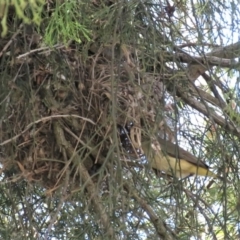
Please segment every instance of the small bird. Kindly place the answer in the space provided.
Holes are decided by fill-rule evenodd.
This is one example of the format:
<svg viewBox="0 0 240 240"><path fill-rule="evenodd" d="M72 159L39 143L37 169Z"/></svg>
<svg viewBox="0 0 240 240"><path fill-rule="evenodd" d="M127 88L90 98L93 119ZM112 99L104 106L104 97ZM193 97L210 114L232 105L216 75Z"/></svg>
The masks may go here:
<svg viewBox="0 0 240 240"><path fill-rule="evenodd" d="M169 141L159 138L156 143L151 143L150 141L146 141L142 143L142 148L147 159L149 161L152 168L158 170L162 171L169 175L174 176L178 178L183 178L194 175L203 176L213 177L217 177L217 175L209 170L209 166L202 161L197 158L193 155L175 144Z"/></svg>

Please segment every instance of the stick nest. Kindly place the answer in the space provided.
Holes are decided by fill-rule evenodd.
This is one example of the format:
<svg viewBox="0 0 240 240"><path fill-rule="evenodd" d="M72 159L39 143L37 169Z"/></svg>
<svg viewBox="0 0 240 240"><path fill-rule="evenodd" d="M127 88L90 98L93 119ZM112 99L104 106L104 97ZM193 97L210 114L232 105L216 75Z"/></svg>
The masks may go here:
<svg viewBox="0 0 240 240"><path fill-rule="evenodd" d="M10 59L5 60L12 63L6 67L2 81L4 89L1 99L2 104L1 109L3 115L1 119L1 155L2 171L7 180L17 182L24 179L31 184L39 184L51 191L55 190L65 182L70 189L80 185L81 177L80 165L84 166L89 175L101 181L104 179L110 162L113 166L130 159L129 152L120 140L118 126L134 125L136 132L130 142L135 147L140 146L142 133L147 131L161 128L163 116L163 100L164 88L159 75L149 74L140 71L134 49L120 46L120 55L116 55L114 59L106 55L106 48L100 46L93 51L91 46L86 50L79 50L73 43L68 46L60 46L53 49L44 48L37 51L24 52L22 48L16 47L19 51L11 55ZM96 177L99 169L103 169L101 176ZM33 48L37 49L38 45Z"/></svg>

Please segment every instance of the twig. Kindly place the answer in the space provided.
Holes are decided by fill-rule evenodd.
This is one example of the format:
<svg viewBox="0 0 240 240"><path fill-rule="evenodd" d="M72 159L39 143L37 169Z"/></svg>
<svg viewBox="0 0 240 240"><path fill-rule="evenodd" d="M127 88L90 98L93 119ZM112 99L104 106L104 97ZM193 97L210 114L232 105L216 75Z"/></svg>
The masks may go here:
<svg viewBox="0 0 240 240"><path fill-rule="evenodd" d="M36 52L40 52L46 50L51 50L51 48L49 47L41 47L41 48L30 50L32 51L27 52L16 57L16 59L19 59L27 56L31 54ZM64 45L57 44L53 46L52 49L54 48L58 49L64 47Z"/></svg>
<svg viewBox="0 0 240 240"><path fill-rule="evenodd" d="M67 191L69 180L69 174L67 174L67 176L65 180L65 182L62 193L62 197L61 197L57 207L56 211L52 213L50 218L50 222L48 226L47 230L44 237L45 237L46 240L49 239L49 236L48 236L53 226L56 222L58 219L58 218L60 211L64 204L67 198L68 198Z"/></svg>
<svg viewBox="0 0 240 240"><path fill-rule="evenodd" d="M74 151L74 149L70 143L65 139L64 131L63 130L57 122L55 122L54 125L54 131L57 143L60 147L64 147L66 150L68 157L72 159L73 164L77 167L79 171L79 175L82 181L82 185L86 187L88 197L91 201L95 211L98 215L103 228L106 233L108 237L107 239L116 239L115 236L113 228L111 226L110 222L111 222L108 216L104 210L104 206L102 204L100 199L96 188L85 166L82 164L81 159L77 153L73 157Z"/></svg>
<svg viewBox="0 0 240 240"><path fill-rule="evenodd" d="M0 58L2 56L5 51L7 51L7 50L12 43L14 39L20 32L23 26L23 24L20 24L19 28L18 29L13 35L11 38L4 47L0 53Z"/></svg>
<svg viewBox="0 0 240 240"><path fill-rule="evenodd" d="M74 114L72 115L56 115L45 117L42 118L35 121L31 123L19 134L9 139L4 141L5 142L0 143L0 146L3 146L7 144L12 141L16 140L18 138L24 133L30 129L30 128L36 124L39 124L37 123L42 122L49 121L55 118L66 118L70 117L79 118L89 122L94 125L96 125L93 121L87 118L83 117L82 117Z"/></svg>
<svg viewBox="0 0 240 240"><path fill-rule="evenodd" d="M123 185L125 189L140 205L146 212L150 218L152 223L154 226L160 238L166 240L170 240L174 239L174 233L170 231L166 225L166 223L158 216L156 214L151 207L152 206L149 206L145 200L140 197L136 191L131 188L130 188L128 183L124 183L124 185Z"/></svg>

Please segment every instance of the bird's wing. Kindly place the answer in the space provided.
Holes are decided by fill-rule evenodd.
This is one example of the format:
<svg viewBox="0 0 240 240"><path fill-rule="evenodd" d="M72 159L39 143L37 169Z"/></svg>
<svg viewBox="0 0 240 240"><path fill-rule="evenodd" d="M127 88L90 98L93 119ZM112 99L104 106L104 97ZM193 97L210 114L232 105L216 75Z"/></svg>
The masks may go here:
<svg viewBox="0 0 240 240"><path fill-rule="evenodd" d="M208 169L209 167L209 166L199 159L187 151L175 144L169 141L165 141L164 139L158 138L158 142L160 143L162 152L164 153L164 152L168 155L172 157L174 157L178 159L183 159L193 164L203 168Z"/></svg>
<svg viewBox="0 0 240 240"><path fill-rule="evenodd" d="M208 176L213 177L217 177L217 175L210 171L208 166L203 161L199 160L194 156L183 149L178 147L170 142L163 141L159 140L159 146L158 143L151 143L150 141L146 141L142 143L142 148L146 157L150 163L152 168L158 170L162 171L170 175L174 175L177 177L183 178L191 175Z"/></svg>

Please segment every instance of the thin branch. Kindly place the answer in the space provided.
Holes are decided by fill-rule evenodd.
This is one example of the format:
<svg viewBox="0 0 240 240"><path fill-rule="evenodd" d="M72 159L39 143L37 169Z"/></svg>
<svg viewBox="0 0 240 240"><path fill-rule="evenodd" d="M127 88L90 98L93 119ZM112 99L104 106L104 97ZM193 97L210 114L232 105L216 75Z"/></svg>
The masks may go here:
<svg viewBox="0 0 240 240"><path fill-rule="evenodd" d="M83 165L80 157L75 153L74 155L74 149L71 145L65 138L64 132L63 130L57 122L54 122L54 131L56 138L57 143L60 147L64 147L66 150L68 157L73 160L72 161L75 167L77 167L79 171L79 175L82 181L82 185L86 187L88 197L91 201L95 210L96 214L98 214L99 219L105 232L108 237L108 239L116 239L113 228L111 226L110 222L111 222L108 216L104 210L104 206L103 206L99 197L98 192L87 170L84 165Z"/></svg>
<svg viewBox="0 0 240 240"><path fill-rule="evenodd" d="M218 100L220 104L220 106L222 109L226 107L226 103L225 102L222 98L218 92L218 91L215 85L213 80L212 79L208 74L204 73L202 75L205 80L207 83L209 87L213 93L216 99L218 99Z"/></svg>
<svg viewBox="0 0 240 240"><path fill-rule="evenodd" d="M215 57L224 59L232 59L236 58L240 56L240 42L238 42L228 46L216 48L212 52L208 53L204 56L207 60L208 57ZM212 66L208 65L205 66L201 64L190 64L188 68L188 72L189 78L191 81L195 81L198 77L211 67ZM182 52L182 51L180 48L179 50ZM236 66L240 63L236 64ZM234 61L233 62L235 65Z"/></svg>
<svg viewBox="0 0 240 240"><path fill-rule="evenodd" d="M50 48L51 47L43 47L36 49L31 50L16 57L16 59L20 59L26 57L31 54L36 52L40 52L39 54L42 52L48 50L46 51L50 51L54 49L57 49L65 47L65 45L57 44L55 45L54 46Z"/></svg>
<svg viewBox="0 0 240 240"><path fill-rule="evenodd" d="M94 125L96 125L92 120L87 118L83 117L73 114L68 114L70 115L56 115L45 117L42 118L35 121L31 123L19 134L9 139L4 141L5 142L0 143L0 146L3 146L17 139L18 138L32 127L37 124L41 122L44 122L49 121L55 118L68 118L70 117L79 118L89 122Z"/></svg>
<svg viewBox="0 0 240 240"><path fill-rule="evenodd" d="M220 46L216 44L206 43L201 43L203 42L199 43L200 42L195 43L189 42L191 43L187 43L176 46L179 48L192 47L203 46L214 47L218 47Z"/></svg>
<svg viewBox="0 0 240 240"><path fill-rule="evenodd" d="M192 94L193 94L193 96L201 97L202 99L210 103L211 104L216 106L222 109L223 108L224 108L226 104L225 104L224 100L222 103L221 99L219 100L218 98L214 97L210 94L206 92L201 89L200 89L195 86L195 88Z"/></svg>
<svg viewBox="0 0 240 240"><path fill-rule="evenodd" d="M12 43L17 35L21 32L23 25L24 24L20 24L19 28L18 29L13 35L11 38L4 47L0 53L0 58L2 56L4 52L6 52L9 47Z"/></svg>
<svg viewBox="0 0 240 240"><path fill-rule="evenodd" d="M174 234L173 232L169 230L165 222L158 216L156 214L153 210L150 205L148 205L146 201L139 196L138 193L129 186L129 183L124 183L124 188L140 205L148 215L150 217L151 221L155 228L160 238L166 240L170 240L175 239Z"/></svg>
<svg viewBox="0 0 240 240"><path fill-rule="evenodd" d="M233 123L231 122L232 124L227 120L217 114L213 111L209 111L202 103L189 96L182 92L181 93L178 89L178 92L183 100L189 105L200 112L207 117L211 119L216 123L227 130L228 131L232 132L234 135L240 138L240 128L236 128L238 127L232 125Z"/></svg>
<svg viewBox="0 0 240 240"><path fill-rule="evenodd" d="M211 52L205 55L209 56L213 56L221 58L225 58L232 59L236 58L240 56L240 41L235 43L224 47L220 47L215 49Z"/></svg>
<svg viewBox="0 0 240 240"><path fill-rule="evenodd" d="M181 62L195 64L201 64L199 63L209 66L209 65L211 66L228 67L228 68L232 67L236 67L240 64L234 60L231 59L221 58L213 56L207 56L203 57L199 56L191 56L190 54L184 53L177 53L177 57Z"/></svg>

